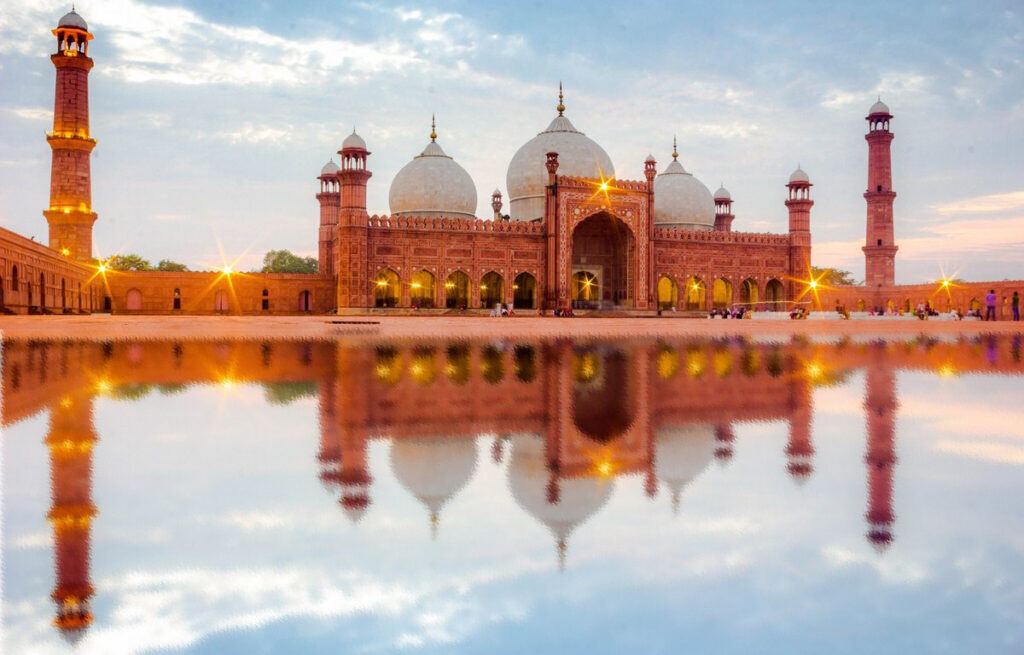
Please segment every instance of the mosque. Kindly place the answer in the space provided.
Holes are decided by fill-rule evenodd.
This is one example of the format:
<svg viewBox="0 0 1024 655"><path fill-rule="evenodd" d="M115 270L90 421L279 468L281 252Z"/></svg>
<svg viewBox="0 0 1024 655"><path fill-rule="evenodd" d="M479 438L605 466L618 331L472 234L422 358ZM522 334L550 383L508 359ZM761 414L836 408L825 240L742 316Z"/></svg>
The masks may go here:
<svg viewBox="0 0 1024 655"><path fill-rule="evenodd" d="M389 189L390 215L369 215L365 192L371 176L368 141L354 132L342 141L338 163L329 160L318 174L318 272L312 275L239 273L228 266L215 272L116 272L94 257L91 232L98 216L92 205L90 156L97 143L89 129L88 75L94 64L88 49L93 36L85 20L73 10L62 17L53 31L57 49L50 57L56 71L53 130L46 137L52 152L50 199L44 214L49 226L49 248L0 227L0 313L235 314L243 315L353 313L401 308L433 312L490 309L501 303L529 310L578 309L641 313L659 310L702 311L741 303L754 310L786 310L795 302L814 302L813 310L840 301L852 308L905 305L936 297L935 285L897 286L894 281L897 246L894 236L890 109L879 100L868 110L868 174L864 285L830 290L823 298L810 290L812 182L799 166L786 180L787 233L767 234L734 230L733 198L724 187L713 193L682 164L674 147L669 164L660 168L653 154L635 164L643 179L620 179L606 151L569 121L562 93L550 124L520 147L509 164L506 178L507 208L500 188L491 193L492 216L476 217L477 188L470 176L442 147L434 128L424 149L394 176ZM965 284L943 289L947 307L976 304L991 285L1006 298L1021 282Z"/></svg>

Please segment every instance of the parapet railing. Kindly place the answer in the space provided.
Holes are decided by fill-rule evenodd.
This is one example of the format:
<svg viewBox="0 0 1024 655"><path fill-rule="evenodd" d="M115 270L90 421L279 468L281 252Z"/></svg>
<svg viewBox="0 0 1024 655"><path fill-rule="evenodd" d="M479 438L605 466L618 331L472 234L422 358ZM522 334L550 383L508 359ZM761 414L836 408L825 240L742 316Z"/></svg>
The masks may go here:
<svg viewBox="0 0 1024 655"><path fill-rule="evenodd" d="M433 231L502 233L536 235L543 235L545 231L544 224L540 222L503 220L499 221L470 218L403 216L382 216L374 215L368 218L368 228L373 229L387 229Z"/></svg>
<svg viewBox="0 0 1024 655"><path fill-rule="evenodd" d="M734 232L683 229L676 227L654 227L654 240L665 240L691 242L707 242L729 244L742 244L780 246L790 246L789 234Z"/></svg>

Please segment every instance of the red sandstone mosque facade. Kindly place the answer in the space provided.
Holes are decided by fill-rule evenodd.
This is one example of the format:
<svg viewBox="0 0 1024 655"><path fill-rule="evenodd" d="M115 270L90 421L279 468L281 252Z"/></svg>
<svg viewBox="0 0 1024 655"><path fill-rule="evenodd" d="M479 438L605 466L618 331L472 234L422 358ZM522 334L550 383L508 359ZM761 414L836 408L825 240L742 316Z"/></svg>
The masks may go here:
<svg viewBox="0 0 1024 655"><path fill-rule="evenodd" d="M502 215L503 197L498 189L491 195L494 217L476 218L477 190L469 175L441 148L434 130L425 149L394 177L389 192L391 215L369 216L365 191L371 177L368 144L354 131L338 151L341 165L329 162L319 173L318 274L243 274L229 271L185 272L113 272L93 258L92 229L97 217L91 202L90 154L96 143L89 130L88 89L90 31L83 18L73 11L61 18L56 29L54 126L46 138L52 152L50 204L43 213L49 225L49 248L0 228L0 312L9 313L259 314L354 312L397 307L408 309L489 309L502 302L523 309L705 310L742 303L756 310L783 309L800 300L830 309L834 300L852 309L885 306L905 308L927 300L940 308L969 307L993 287L1006 298L1024 282L976 283L944 288L937 298L935 285L895 286L895 244L889 108L879 100L869 111L867 215L865 284L809 294L811 181L799 167L787 180L788 233L764 234L733 230L732 197L723 187L713 194L679 163L677 151L660 175L653 155L643 161L643 179L619 180L605 151L568 121L561 98L551 125L520 148L508 168L509 215Z"/></svg>

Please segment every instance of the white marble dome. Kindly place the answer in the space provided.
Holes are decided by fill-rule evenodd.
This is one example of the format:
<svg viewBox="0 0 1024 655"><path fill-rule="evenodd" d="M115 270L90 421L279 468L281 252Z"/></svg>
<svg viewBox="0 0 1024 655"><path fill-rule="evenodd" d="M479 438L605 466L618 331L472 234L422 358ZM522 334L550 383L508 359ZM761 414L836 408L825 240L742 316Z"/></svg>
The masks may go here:
<svg viewBox="0 0 1024 655"><path fill-rule="evenodd" d="M715 222L715 207L713 198L708 188L690 173L686 171L677 159L677 153L673 152L673 160L664 171L654 179L654 224L693 230L712 230Z"/></svg>
<svg viewBox="0 0 1024 655"><path fill-rule="evenodd" d="M877 102L872 105L869 111L869 115L874 114L891 114L889 107L884 103L879 98Z"/></svg>
<svg viewBox="0 0 1024 655"><path fill-rule="evenodd" d="M665 483L670 492L673 511L678 511L679 498L683 488L699 476L707 467L714 458L715 446L715 437L713 425L691 425L680 427L667 427L659 429L656 435L655 452L655 473L660 480Z"/></svg>
<svg viewBox="0 0 1024 655"><path fill-rule="evenodd" d="M359 135L358 135L354 129L352 133L342 141L342 150L351 148L367 150L366 141Z"/></svg>
<svg viewBox="0 0 1024 655"><path fill-rule="evenodd" d="M413 439L397 439L391 442L390 462L393 473L403 488L419 500L429 511L432 524L436 526L441 508L472 479L478 460L476 440L472 438L429 437Z"/></svg>
<svg viewBox="0 0 1024 655"><path fill-rule="evenodd" d="M557 152L559 164L557 174L587 178L612 177L615 170L608 155L601 146L576 129L561 110L545 130L520 147L511 160L507 171L506 184L510 205L510 216L512 220L534 220L543 218L545 189L548 179L545 156L549 152Z"/></svg>
<svg viewBox="0 0 1024 655"><path fill-rule="evenodd" d="M789 184L798 183L809 183L810 181L807 173L802 170L802 168L798 166L798 167L791 175L789 179Z"/></svg>
<svg viewBox="0 0 1024 655"><path fill-rule="evenodd" d="M600 509L612 495L615 483L614 478L603 479L594 477L564 478L558 480L559 493L557 502L549 502L548 495L549 471L546 465L544 440L538 435L513 435L511 439L511 457L508 469L508 484L514 499L526 512L548 527L555 539L560 557L564 555L568 539L573 530Z"/></svg>
<svg viewBox="0 0 1024 655"><path fill-rule="evenodd" d="M79 14L72 9L72 10L63 16L58 23L58 28L67 27L80 29L84 31L88 31L87 23Z"/></svg>
<svg viewBox="0 0 1024 655"><path fill-rule="evenodd" d="M722 185L716 191L713 196L715 200L731 200L731 195L729 191Z"/></svg>
<svg viewBox="0 0 1024 655"><path fill-rule="evenodd" d="M325 176L334 175L340 171L340 167L331 159L322 167L320 175Z"/></svg>
<svg viewBox="0 0 1024 655"><path fill-rule="evenodd" d="M475 185L467 172L450 157L446 155L433 136L423 152L406 165L396 174L389 191L389 204L392 215L405 216L474 218L477 205L477 193Z"/></svg>

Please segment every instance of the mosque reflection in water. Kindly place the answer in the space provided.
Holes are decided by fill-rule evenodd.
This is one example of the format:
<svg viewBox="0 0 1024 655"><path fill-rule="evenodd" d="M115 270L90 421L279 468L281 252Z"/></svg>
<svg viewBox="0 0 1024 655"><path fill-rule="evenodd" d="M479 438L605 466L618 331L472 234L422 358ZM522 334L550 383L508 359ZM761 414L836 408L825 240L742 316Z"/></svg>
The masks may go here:
<svg viewBox="0 0 1024 655"><path fill-rule="evenodd" d="M91 623L90 534L98 513L92 497L92 460L100 441L92 421L93 398L106 394L129 400L155 387L168 394L190 385L263 383L271 397L317 396L320 432L312 474L334 489L343 512L354 522L376 509L368 446L372 440L390 440L390 466L398 482L423 504L436 538L444 506L474 475L484 434L489 458L506 463L508 489L519 506L551 530L560 567L565 566L571 533L606 504L621 476L640 476L651 503L669 502L677 511L683 489L713 461L727 462L733 455L733 425L740 422L787 421L786 469L797 485L813 474L812 395L815 387L836 384L858 369L864 371L865 538L881 552L894 540L896 371L903 368L946 376L969 372L1022 374L1020 335L943 341L772 344L739 340L665 341L420 342L414 343L337 342L5 342L3 366L4 426L47 410L52 505L48 516L54 536L56 627L73 640Z"/></svg>

